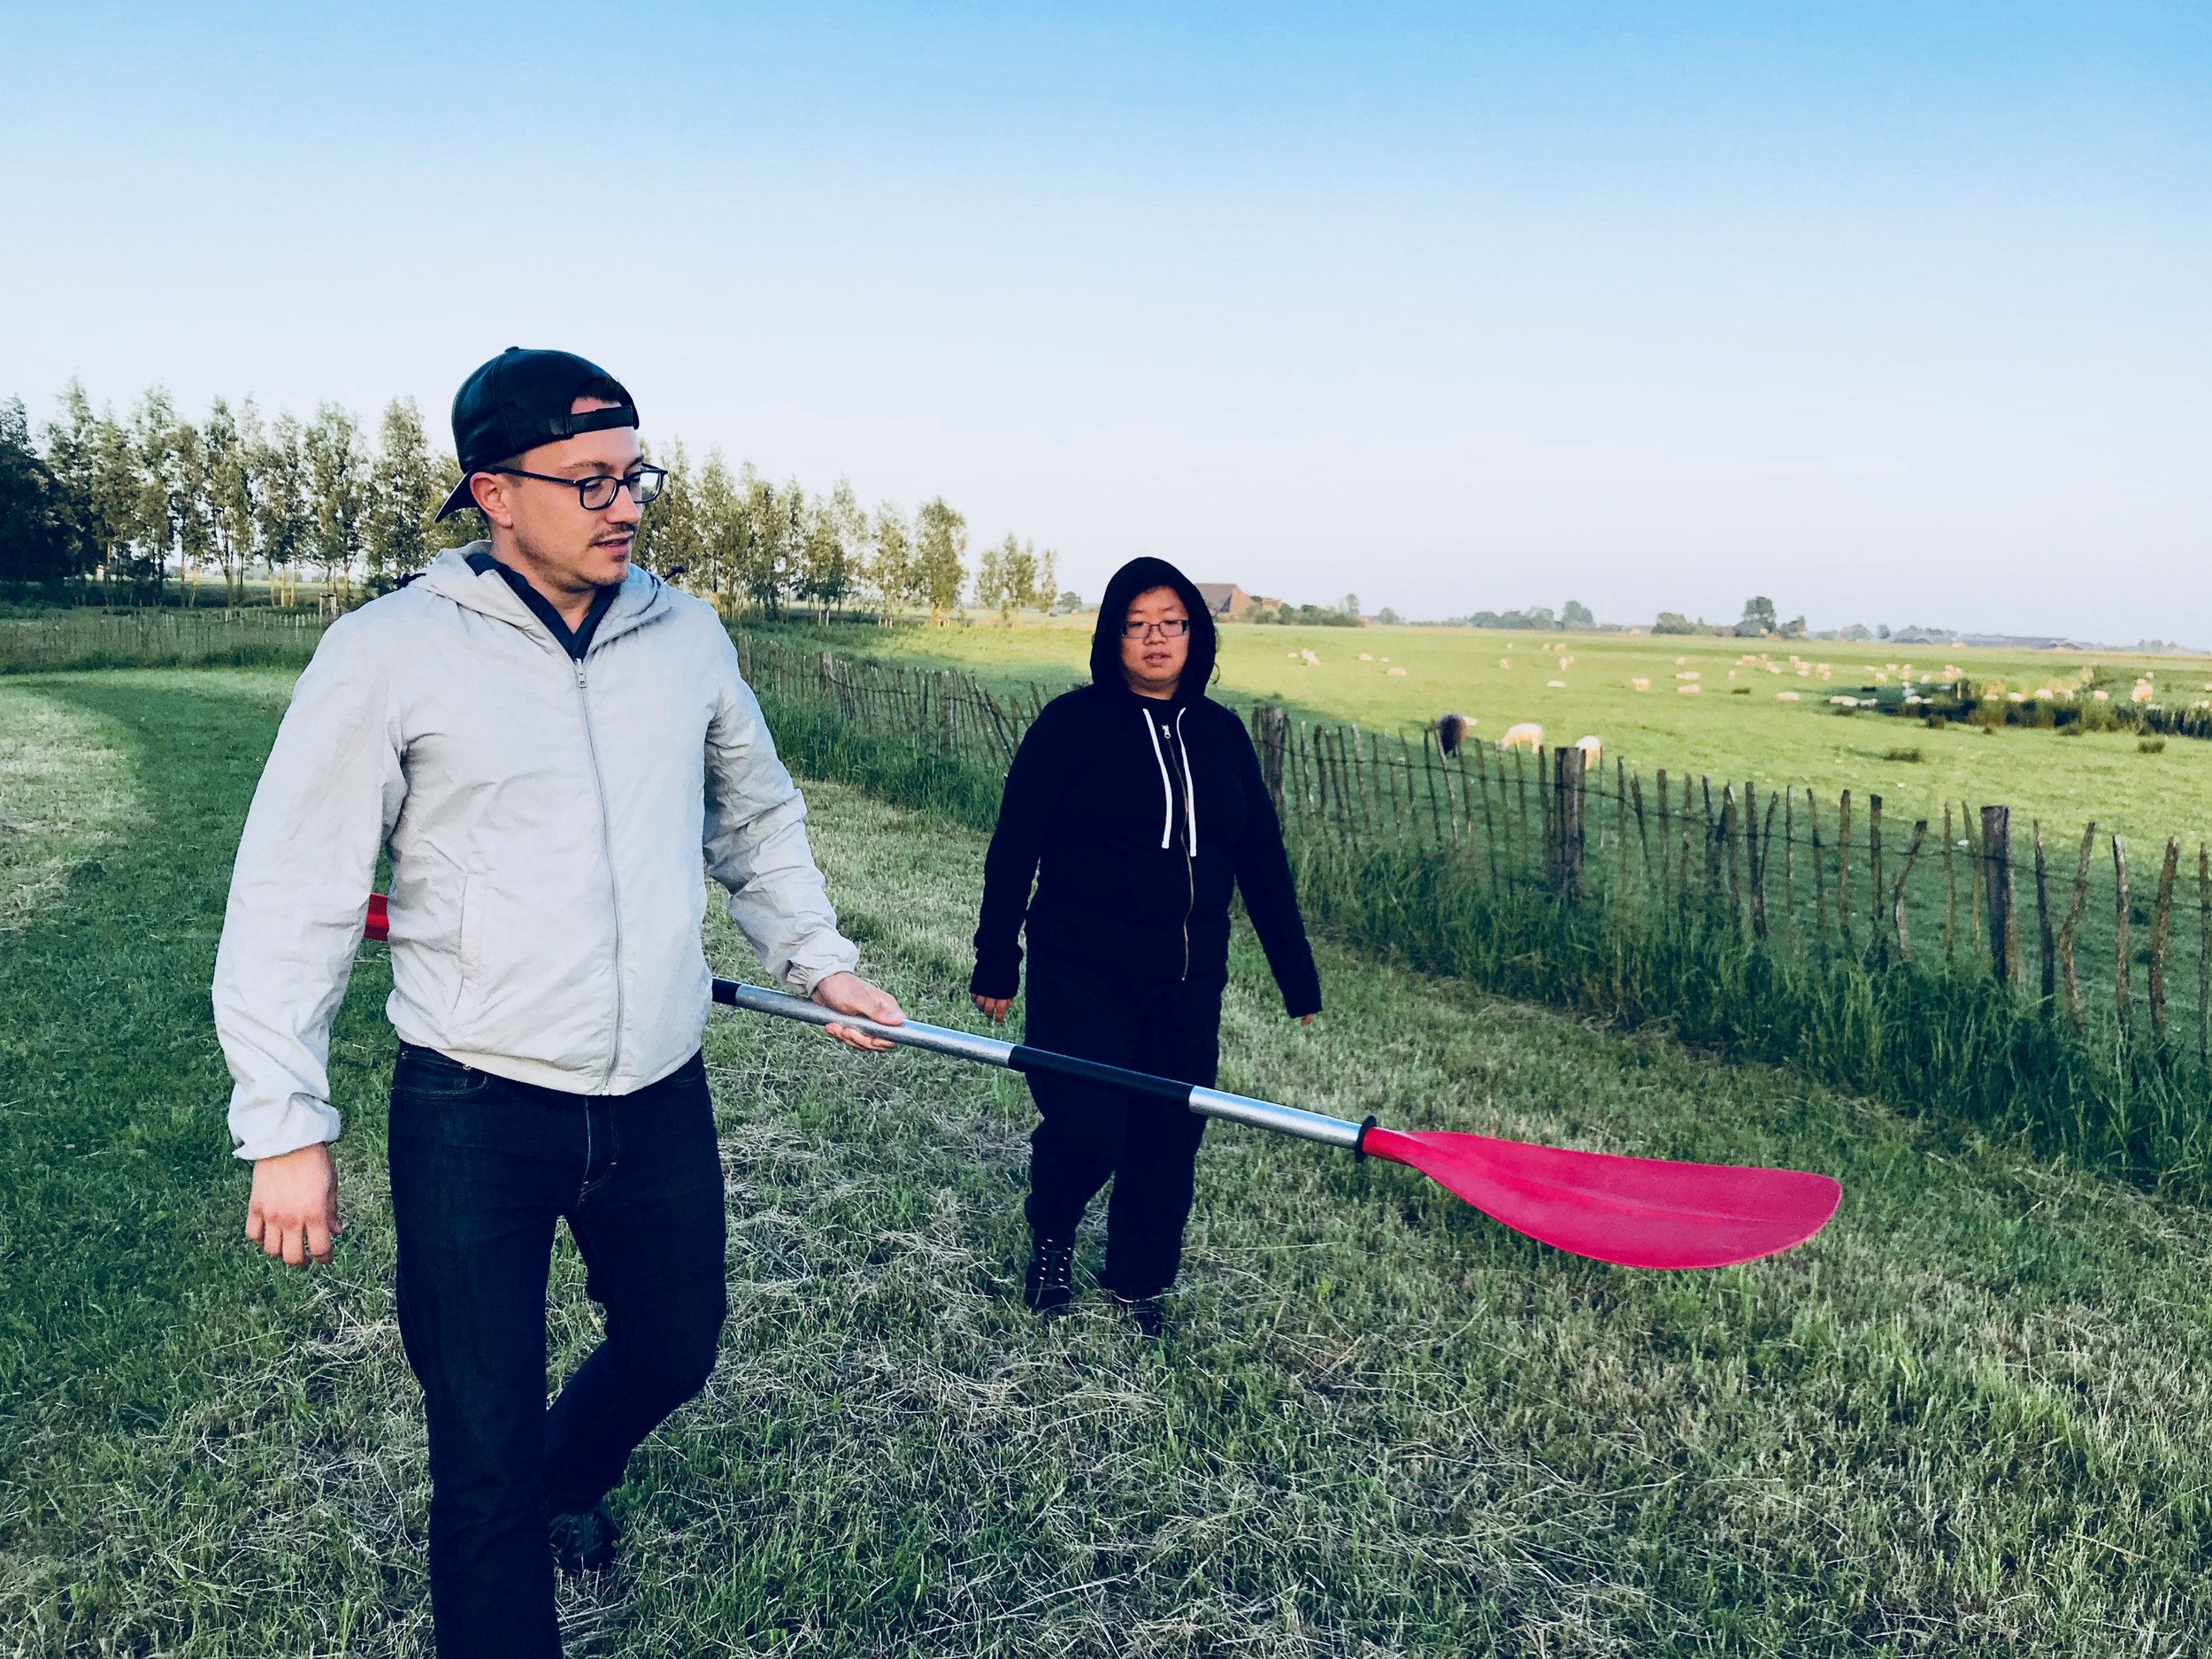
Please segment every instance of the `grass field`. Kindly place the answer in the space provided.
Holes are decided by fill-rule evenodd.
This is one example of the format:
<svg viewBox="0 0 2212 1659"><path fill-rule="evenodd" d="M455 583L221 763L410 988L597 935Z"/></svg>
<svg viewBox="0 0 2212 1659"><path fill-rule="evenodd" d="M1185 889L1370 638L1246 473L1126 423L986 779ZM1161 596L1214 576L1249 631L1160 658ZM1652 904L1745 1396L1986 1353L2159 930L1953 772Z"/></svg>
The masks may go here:
<svg viewBox="0 0 2212 1659"><path fill-rule="evenodd" d="M1275 1016L1254 945L1240 937L1227 1012L1227 1083L1326 1110L1662 1155L1798 1164L1842 1178L1845 1209L1811 1246L1747 1269L1684 1277L1609 1271L1510 1237L1406 1172L1231 1129L1209 1139L1188 1271L1166 1345L1150 1348L1089 1298L1071 1318L1040 1325L1016 1305L1025 1101L1011 1080L911 1054L870 1061L796 1030L725 1016L707 1038L731 1193L733 1317L714 1383L647 1447L618 1502L631 1533L623 1569L565 1598L572 1652L595 1654L2191 1654L2212 1640L2212 1451L2196 1428L2212 1404L2212 1229L2200 1211L1914 1124L1759 1067L1728 1066L1321 949L1330 1012L1303 1033ZM380 1102L388 1067L380 954L366 949L334 1043L350 1230L330 1271L291 1274L247 1253L205 994L234 837L289 676L245 670L16 681L6 718L82 734L118 757L105 787L129 824L87 854L83 812L50 812L58 862L0 948L0 1654L372 1655L426 1652L422 1431L394 1327ZM958 1022L980 838L836 787L812 787L818 848L868 965L925 1018ZM557 1263L556 1368L594 1340L578 1262ZM749 966L720 923L710 944L726 972ZM21 800L29 770L21 744L0 763Z"/></svg>
<svg viewBox="0 0 2212 1659"><path fill-rule="evenodd" d="M2006 804L2055 830L2095 821L2139 836L2179 833L2192 842L2212 828L2212 742L2171 738L2158 754L2142 754L2132 733L2061 737L2050 730L1929 729L1918 722L1862 712L1844 718L1825 699L1910 670L1923 676L1951 665L2024 692L2093 665L2122 702L2145 672L2171 706L2212 695L2212 658L2096 656L1648 635L1533 634L1484 630L1369 626L1362 629L1225 626L1220 684L1233 694L1283 700L1310 715L1409 733L1448 710L1466 713L1494 742L1514 722L1537 720L1555 741L1595 733L1631 767L1793 786L1883 795L1893 816L1939 818L1944 800ZM833 629L834 648L973 670L987 679L1059 685L1086 672L1088 617L1041 626ZM1747 648L1765 647L1782 672L1739 662ZM1788 663L1791 650L1832 674L1797 676ZM1546 646L1562 644L1573 663L1564 670ZM1916 763L1890 758L1896 750L1916 750Z"/></svg>

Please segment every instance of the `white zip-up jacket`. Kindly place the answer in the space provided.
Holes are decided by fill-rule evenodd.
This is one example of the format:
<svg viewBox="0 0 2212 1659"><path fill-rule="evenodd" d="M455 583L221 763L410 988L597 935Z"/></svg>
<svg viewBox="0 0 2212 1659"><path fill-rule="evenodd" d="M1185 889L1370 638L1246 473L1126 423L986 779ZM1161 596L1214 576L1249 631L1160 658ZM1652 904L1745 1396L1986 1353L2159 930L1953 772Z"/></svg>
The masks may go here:
<svg viewBox="0 0 2212 1659"><path fill-rule="evenodd" d="M257 789L238 852L212 987L216 1027L235 1083L228 1118L239 1156L257 1160L338 1136L327 1077L328 1033L359 944L380 849L390 856L391 1020L399 1036L498 1076L580 1094L626 1094L660 1079L695 1051L711 1000L702 941L705 870L730 892L729 912L772 975L802 993L857 959L840 933L804 832L805 805L776 752L726 630L710 607L634 568L600 622L583 660L573 660L495 568L479 575L466 559L480 544L442 553L420 579L335 622L300 680Z"/></svg>

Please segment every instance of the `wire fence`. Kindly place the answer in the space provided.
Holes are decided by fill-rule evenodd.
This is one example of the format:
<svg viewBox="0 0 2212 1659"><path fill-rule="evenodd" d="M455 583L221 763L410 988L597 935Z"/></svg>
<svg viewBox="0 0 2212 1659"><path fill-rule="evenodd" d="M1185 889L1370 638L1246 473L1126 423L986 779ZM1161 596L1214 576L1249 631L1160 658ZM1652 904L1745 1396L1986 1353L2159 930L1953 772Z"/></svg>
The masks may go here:
<svg viewBox="0 0 2212 1659"><path fill-rule="evenodd" d="M231 611L211 608L205 610L144 609L123 612L75 611L0 619L0 674L74 669L203 664L305 664L334 617L326 611L266 608Z"/></svg>
<svg viewBox="0 0 2212 1659"><path fill-rule="evenodd" d="M1544 894L1732 928L1746 950L1779 958L1851 961L1879 973L1941 969L1984 974L2077 1025L2099 1018L2212 1064L2212 848L2177 836L2143 843L2092 825L2047 827L1999 803L1955 802L1927 816L1897 814L1878 794L1814 790L1655 771L1647 776L1578 749L1502 750L1473 740L1448 751L1433 731L1414 737L1292 718L1277 705L1259 703L1247 715L1262 767L1293 844L1400 848L1459 864L1494 891ZM740 658L749 680L783 700L819 707L874 738L904 741L979 767L1002 771L1054 687L991 691L969 673L843 658L759 634L739 634Z"/></svg>

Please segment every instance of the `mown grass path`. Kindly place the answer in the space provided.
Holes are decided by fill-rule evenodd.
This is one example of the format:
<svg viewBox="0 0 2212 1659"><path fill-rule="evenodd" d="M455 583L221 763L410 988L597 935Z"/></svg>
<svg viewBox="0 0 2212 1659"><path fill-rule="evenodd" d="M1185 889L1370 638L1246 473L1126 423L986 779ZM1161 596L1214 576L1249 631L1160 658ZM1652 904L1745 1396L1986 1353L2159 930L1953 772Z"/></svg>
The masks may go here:
<svg viewBox="0 0 2212 1659"><path fill-rule="evenodd" d="M1174 1335L1150 1348L1094 1302L1045 1326L1017 1307L1025 1102L1013 1080L912 1054L866 1060L796 1030L725 1016L707 1038L731 1185L733 1319L714 1383L646 1449L625 1493L626 1566L564 1603L575 1653L1112 1654L2186 1653L2205 1647L2211 1228L2199 1212L1922 1130L1758 1067L1728 1066L1322 951L1330 1013L1302 1034L1282 1022L1247 939L1229 1004L1229 1083L1326 1110L1655 1154L1801 1164L1843 1177L1845 1210L1812 1246L1748 1269L1685 1277L1609 1271L1509 1236L1406 1172L1231 1129L1211 1135ZM96 676L24 686L99 728L135 765L140 818L73 873L66 899L0 940L0 1654L340 1655L426 1652L420 1423L392 1322L379 1110L388 1050L380 953L365 950L334 1047L351 1229L331 1271L287 1273L242 1246L243 1171L228 1155L205 989L236 831L288 685L280 673ZM979 838L818 785L817 845L867 963L926 1018L958 1021ZM556 1371L594 1340L579 1264L565 1249L557 1271ZM719 921L710 943L725 972L748 965Z"/></svg>

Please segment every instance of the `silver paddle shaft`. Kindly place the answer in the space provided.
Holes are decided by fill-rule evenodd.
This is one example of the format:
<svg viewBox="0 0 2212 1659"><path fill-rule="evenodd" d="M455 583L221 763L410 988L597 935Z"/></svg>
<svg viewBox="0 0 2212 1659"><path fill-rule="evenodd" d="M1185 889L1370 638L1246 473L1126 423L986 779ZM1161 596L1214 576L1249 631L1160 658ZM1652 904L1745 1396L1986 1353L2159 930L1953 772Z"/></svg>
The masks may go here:
<svg viewBox="0 0 2212 1659"><path fill-rule="evenodd" d="M1194 1086L1151 1074L916 1021L890 1025L833 1011L805 998L718 978L713 981L713 999L725 1004L819 1026L834 1024L898 1044L1024 1073L1046 1072L1094 1085L1179 1101L1194 1113L1357 1151L1366 1125L1207 1087Z"/></svg>

